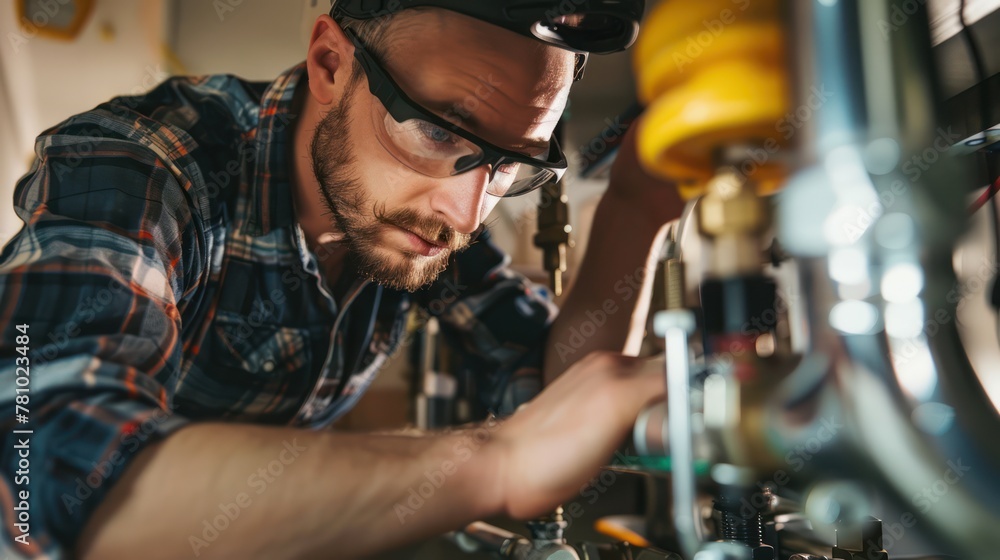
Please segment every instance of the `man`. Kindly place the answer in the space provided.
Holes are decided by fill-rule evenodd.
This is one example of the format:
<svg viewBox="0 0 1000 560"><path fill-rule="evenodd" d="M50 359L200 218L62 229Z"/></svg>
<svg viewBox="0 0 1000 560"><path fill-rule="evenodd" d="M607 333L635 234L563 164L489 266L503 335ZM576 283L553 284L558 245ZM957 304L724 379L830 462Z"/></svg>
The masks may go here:
<svg viewBox="0 0 1000 560"><path fill-rule="evenodd" d="M595 219L592 247L580 269L580 280L555 323L540 292L503 267L504 259L479 228L500 197L519 185L510 161L476 159L484 145L518 156L524 169L553 155L549 139L566 102L577 59L574 54L453 11L425 8L403 10L375 23L323 16L315 24L305 62L269 84L249 84L228 76L170 80L143 97L116 99L40 135L36 162L15 190L15 206L25 226L0 256L0 370L5 421L2 506L8 556L105 558L318 558L363 556L500 513L523 517L541 514L579 490L623 439L643 405L664 395L660 365L619 355L640 312L606 313L605 326L566 353L570 332L605 305L623 279L635 284L658 230L681 209L675 193L638 172L629 141ZM481 369L485 386L536 370L542 362L550 387L511 417L466 430L412 438L302 430L327 426L353 404L402 337L402 318L412 304L440 315L467 369ZM30 377L30 420L23 426L13 415L21 377ZM401 111L430 113L462 127L462 135L427 120L396 118ZM19 478L19 448L30 447L30 487ZM25 445L13 429L33 429ZM399 91L413 102L399 109Z"/></svg>

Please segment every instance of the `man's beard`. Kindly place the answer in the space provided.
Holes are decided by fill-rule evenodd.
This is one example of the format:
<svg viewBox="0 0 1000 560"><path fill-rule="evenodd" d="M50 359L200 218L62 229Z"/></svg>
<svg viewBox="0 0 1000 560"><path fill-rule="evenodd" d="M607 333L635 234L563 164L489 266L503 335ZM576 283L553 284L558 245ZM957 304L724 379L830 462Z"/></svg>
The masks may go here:
<svg viewBox="0 0 1000 560"><path fill-rule="evenodd" d="M350 120L347 113L355 84L348 87L343 98L320 122L311 142L311 154L314 172L319 183L322 199L347 243L351 262L361 276L392 289L414 291L432 282L447 268L451 254L462 250L468 246L472 236L459 233L441 221L422 216L411 210L403 209L386 212L385 205L369 200L355 172L357 163L348 135ZM428 256L405 252L385 247L379 243L379 236L389 230L389 226L395 226L417 234L421 237L446 247L436 255Z"/></svg>

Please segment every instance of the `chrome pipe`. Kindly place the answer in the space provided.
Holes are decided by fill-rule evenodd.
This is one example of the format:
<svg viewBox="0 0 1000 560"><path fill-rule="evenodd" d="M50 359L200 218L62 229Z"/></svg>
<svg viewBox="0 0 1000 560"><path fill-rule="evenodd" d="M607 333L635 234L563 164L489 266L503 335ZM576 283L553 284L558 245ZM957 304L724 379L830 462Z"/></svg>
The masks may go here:
<svg viewBox="0 0 1000 560"><path fill-rule="evenodd" d="M657 313L654 322L656 334L665 338L666 379L668 414L668 442L664 441L664 448L669 449L671 460L673 515L678 540L684 557L689 560L701 549L702 537L697 511L693 440L691 420L691 392L688 338L696 327L694 314L688 309L672 309Z"/></svg>

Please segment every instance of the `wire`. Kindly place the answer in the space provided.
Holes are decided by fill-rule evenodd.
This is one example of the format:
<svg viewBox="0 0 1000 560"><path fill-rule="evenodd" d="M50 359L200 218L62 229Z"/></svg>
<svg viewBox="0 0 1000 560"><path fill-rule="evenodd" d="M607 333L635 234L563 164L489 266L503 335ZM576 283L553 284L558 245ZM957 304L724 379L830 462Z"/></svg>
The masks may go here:
<svg viewBox="0 0 1000 560"><path fill-rule="evenodd" d="M994 153L987 151L986 156L987 169L991 177L996 177L995 182L979 197L989 204L992 213L995 250L995 257L994 266L1000 265L1000 214L996 202L995 193L1000 190L1000 165ZM990 303L994 310L998 311L997 328L998 337L1000 337L1000 274L994 277L988 294Z"/></svg>
<svg viewBox="0 0 1000 560"><path fill-rule="evenodd" d="M983 206L989 202L991 202L996 193L1000 190L1000 177L998 177L987 190L982 193L969 207L968 214L973 214L979 210ZM994 206L994 213L995 211L995 203L991 203L991 206Z"/></svg>

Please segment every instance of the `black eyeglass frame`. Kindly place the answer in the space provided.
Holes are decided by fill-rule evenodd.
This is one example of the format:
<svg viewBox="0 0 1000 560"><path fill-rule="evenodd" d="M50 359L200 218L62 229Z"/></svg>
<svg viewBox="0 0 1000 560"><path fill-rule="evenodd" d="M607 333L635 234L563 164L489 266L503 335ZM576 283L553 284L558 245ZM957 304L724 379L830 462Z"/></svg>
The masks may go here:
<svg viewBox="0 0 1000 560"><path fill-rule="evenodd" d="M407 96L402 89L364 46L352 29L342 29L355 46L355 57L361 65L367 77L370 92L379 100L393 119L400 123L413 119L423 120L465 139L480 148L482 155L478 160L455 170L454 175L464 173L484 165L491 165L490 176L491 181L499 166L505 163L522 163L551 171L556 176L551 180L559 181L569 165L554 133L549 140L549 145L544 156L533 157L497 146L485 140L428 110ZM540 184L534 188L502 196L508 198L524 195L538 189Z"/></svg>

